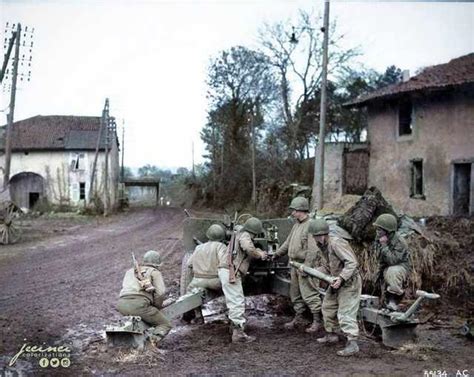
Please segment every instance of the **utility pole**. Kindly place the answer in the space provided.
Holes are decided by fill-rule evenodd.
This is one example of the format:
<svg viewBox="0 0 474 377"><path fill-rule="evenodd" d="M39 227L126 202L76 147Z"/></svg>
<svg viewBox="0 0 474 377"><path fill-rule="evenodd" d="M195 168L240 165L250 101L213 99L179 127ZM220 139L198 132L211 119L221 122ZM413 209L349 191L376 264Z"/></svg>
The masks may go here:
<svg viewBox="0 0 474 377"><path fill-rule="evenodd" d="M104 217L108 216L110 205L109 179L109 153L111 141L112 138L115 133L115 117L108 117L108 120L106 128L106 133L105 156L104 180Z"/></svg>
<svg viewBox="0 0 474 377"><path fill-rule="evenodd" d="M124 119L122 122L122 145L121 162L121 181L123 184L124 180L124 136L125 132L124 125Z"/></svg>
<svg viewBox="0 0 474 377"><path fill-rule="evenodd" d="M195 177L195 170L194 153L194 142L192 142L192 175L194 179Z"/></svg>
<svg viewBox="0 0 474 377"><path fill-rule="evenodd" d="M251 142L251 152L252 174L252 196L251 198L254 209L255 211L256 209L257 202L256 187L256 173L255 162L256 148L255 125L255 118L253 110L253 106L252 106L250 114ZM257 115L258 113L258 106L257 108Z"/></svg>
<svg viewBox="0 0 474 377"><path fill-rule="evenodd" d="M95 174L96 170L99 151L103 133L104 127L107 127L109 114L108 115L109 109L109 100L110 99L106 98L100 124L100 128L98 137L96 145L96 149L91 173L91 177L89 189L89 203L92 201L94 192L93 189L95 178Z"/></svg>
<svg viewBox="0 0 474 377"><path fill-rule="evenodd" d="M324 158L325 136L326 115L327 103L327 75L328 53L329 16L329 0L325 0L323 33L324 31L323 48L322 79L321 88L320 119L319 139L316 147L315 160L315 166L313 186L312 196L313 208L319 210L323 208L324 202Z"/></svg>
<svg viewBox="0 0 474 377"><path fill-rule="evenodd" d="M11 88L10 106L9 113L7 119L6 139L5 146L5 165L3 181L3 189L6 190L8 186L10 174L11 160L12 128L13 126L15 104L17 80L18 72L19 54L21 34L21 25L22 24L18 23L16 32L16 36L15 55L13 65L12 90ZM3 75L3 69L2 71L2 77Z"/></svg>
<svg viewBox="0 0 474 377"><path fill-rule="evenodd" d="M9 44L7 50L5 54L4 59L0 73L0 83L3 82L7 68L12 49L16 39L17 33L18 32L14 32L9 40Z"/></svg>

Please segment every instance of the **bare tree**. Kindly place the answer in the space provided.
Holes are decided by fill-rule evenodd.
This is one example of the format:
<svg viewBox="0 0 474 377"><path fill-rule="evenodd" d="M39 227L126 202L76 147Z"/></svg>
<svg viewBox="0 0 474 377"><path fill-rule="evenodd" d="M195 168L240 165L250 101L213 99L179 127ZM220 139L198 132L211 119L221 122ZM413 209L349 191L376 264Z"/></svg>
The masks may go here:
<svg viewBox="0 0 474 377"><path fill-rule="evenodd" d="M315 125L310 135L300 135L303 118L315 107L310 103L314 101L321 84L323 33L319 30L322 23L321 15L316 16L301 10L296 21L296 27L292 28L289 21L272 24L265 24L259 33L259 40L261 47L261 51L269 57L270 64L274 67L279 77L280 109L285 126L288 131L288 152L290 158L304 158L311 134L316 135L319 126ZM357 48L344 49L339 45L344 35L336 33L336 24L334 21L330 26L330 32L328 64L328 74L335 74L351 62L359 53Z"/></svg>

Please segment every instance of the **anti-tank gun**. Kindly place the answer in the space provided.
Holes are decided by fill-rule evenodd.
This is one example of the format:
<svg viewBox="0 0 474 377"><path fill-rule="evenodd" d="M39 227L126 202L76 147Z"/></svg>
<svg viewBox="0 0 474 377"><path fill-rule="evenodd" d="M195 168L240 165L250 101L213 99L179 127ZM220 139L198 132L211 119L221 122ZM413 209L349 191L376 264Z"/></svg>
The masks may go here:
<svg viewBox="0 0 474 377"><path fill-rule="evenodd" d="M206 301L216 297L219 293L198 289L187 292L187 288L192 278L192 272L186 264L198 244L207 242L206 232L211 224L221 224L226 231L226 238L223 242L228 244L233 234L245 222L245 216L223 219L207 219L193 217L188 215L183 224L183 235L184 255L183 253L179 298L162 309L163 314L170 319L180 317L184 314L200 315L200 309ZM379 297L368 295L361 295L359 314L360 324L367 323L381 330L383 343L387 346L396 348L409 341L414 339L416 335L415 330L418 320L413 316L423 299L437 299L437 295L419 291L418 300L405 312L393 312L380 308ZM288 297L289 293L290 281L290 268L300 268L307 274L330 284L335 278L303 265L288 261L286 257L277 259L269 258L265 260L253 260L243 282L244 290L246 295L259 294L277 294ZM257 247L264 251L271 257L279 247L281 241L286 239L291 229L293 222L287 218L262 220L264 232L256 236L254 242ZM142 347L146 339L146 330L140 331L138 335L125 325L108 328L106 332L109 343L124 344ZM326 292L320 288L320 292L323 296ZM132 324L132 317L127 317ZM330 232L334 230L330 226Z"/></svg>
<svg viewBox="0 0 474 377"><path fill-rule="evenodd" d="M289 268L286 257L275 260L271 258L279 247L281 240L285 240L289 233L293 224L291 220L287 218L279 218L277 219L266 219L262 220L264 231L262 234L257 235L254 239L255 246L266 252L269 257L267 260L252 260L247 274L244 278L243 283L244 291L246 295L250 295L268 293L274 293L289 296ZM182 262L180 291L181 295L185 294L192 277L191 271L187 267L187 261L194 250L197 244L207 242L206 231L211 224L219 224L226 230L226 238L223 242L228 245L234 232L240 230L243 224L251 215L247 214L243 214L239 216L235 215L233 219L228 216L223 219L211 219L191 217L189 213L183 224L183 236L184 254Z"/></svg>

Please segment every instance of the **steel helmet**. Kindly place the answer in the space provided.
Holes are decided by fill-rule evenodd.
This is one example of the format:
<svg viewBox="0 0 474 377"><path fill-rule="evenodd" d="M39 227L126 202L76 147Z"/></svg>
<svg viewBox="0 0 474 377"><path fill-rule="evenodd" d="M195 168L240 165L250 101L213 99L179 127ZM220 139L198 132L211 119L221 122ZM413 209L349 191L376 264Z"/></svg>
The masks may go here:
<svg viewBox="0 0 474 377"><path fill-rule="evenodd" d="M307 198L303 197L295 197L291 202L289 209L300 211L304 211L308 212L309 210L309 203Z"/></svg>
<svg viewBox="0 0 474 377"><path fill-rule="evenodd" d="M264 232L263 228L262 223L259 219L255 217L251 217L245 221L243 228L246 231L254 234L255 235L262 233Z"/></svg>
<svg viewBox="0 0 474 377"><path fill-rule="evenodd" d="M329 234L329 227L327 223L324 219L320 218L316 219L310 220L308 228L308 233L316 236L325 235Z"/></svg>
<svg viewBox="0 0 474 377"><path fill-rule="evenodd" d="M150 250L144 254L143 261L144 264L153 266L158 267L161 265L161 256L159 252L158 251Z"/></svg>
<svg viewBox="0 0 474 377"><path fill-rule="evenodd" d="M381 228L389 232L394 232L397 230L398 226L396 217L394 215L386 213L379 216L377 218L373 225L377 227Z"/></svg>
<svg viewBox="0 0 474 377"><path fill-rule="evenodd" d="M225 237L225 232L222 226L218 224L212 224L208 229L206 233L206 237L211 241L222 241Z"/></svg>

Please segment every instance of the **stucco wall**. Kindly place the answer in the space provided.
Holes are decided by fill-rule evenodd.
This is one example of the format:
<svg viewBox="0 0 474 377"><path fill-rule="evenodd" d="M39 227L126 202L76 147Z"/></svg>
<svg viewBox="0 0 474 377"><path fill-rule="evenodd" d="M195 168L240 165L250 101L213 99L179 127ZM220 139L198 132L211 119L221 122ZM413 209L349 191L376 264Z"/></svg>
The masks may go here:
<svg viewBox="0 0 474 377"><path fill-rule="evenodd" d="M369 107L369 117L368 138L370 142L369 185L376 185L388 200L399 210L413 216L446 215L450 213L452 163L454 160L474 158L474 94L466 91L435 96L412 98L414 112L412 136L407 137L398 137L398 106L394 103ZM423 176L425 200L410 198L411 173L410 160L419 158L423 159Z"/></svg>
<svg viewBox="0 0 474 377"><path fill-rule="evenodd" d="M350 151L362 149L366 149L368 144L362 143L326 143L325 146L324 175L324 197L325 202L331 202L340 198L343 193L343 174L344 166L343 159L344 151ZM314 157L310 161L312 168L314 165Z"/></svg>
<svg viewBox="0 0 474 377"><path fill-rule="evenodd" d="M90 183L90 176L95 153L94 151L69 152L61 151L32 151L28 152L16 152L12 153L10 177L22 172L32 172L38 174L44 178L45 186L45 194L49 202L55 204L79 205L83 202L79 198L79 182L85 182L85 189L86 199L88 199ZM111 151L109 163L109 188L111 188L111 204L114 205L117 200L117 185L119 176L118 159L118 153L116 148ZM99 193L103 193L104 173L104 153L100 153L98 159L96 181L95 187ZM76 159L78 153L83 154L80 169L73 169L71 166L72 160ZM5 167L4 154L0 158L0 167ZM0 184L3 185L3 174L0 178Z"/></svg>

